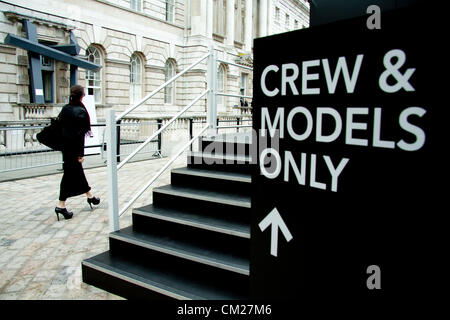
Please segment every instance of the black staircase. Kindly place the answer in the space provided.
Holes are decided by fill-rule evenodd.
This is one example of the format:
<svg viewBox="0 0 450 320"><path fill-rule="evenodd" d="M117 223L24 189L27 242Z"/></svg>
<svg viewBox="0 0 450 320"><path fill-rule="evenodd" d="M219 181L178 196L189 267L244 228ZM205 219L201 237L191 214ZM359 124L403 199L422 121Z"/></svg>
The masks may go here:
<svg viewBox="0 0 450 320"><path fill-rule="evenodd" d="M245 299L249 297L250 215L250 187L251 181L249 147L249 135L234 135L233 142L225 141L230 135L200 140L200 152L190 152L188 156L188 167L171 170L171 185L153 188L153 204L133 209L132 226L120 230L109 235L110 250L82 262L82 274L84 282L129 299L163 299L167 298L186 299Z"/></svg>

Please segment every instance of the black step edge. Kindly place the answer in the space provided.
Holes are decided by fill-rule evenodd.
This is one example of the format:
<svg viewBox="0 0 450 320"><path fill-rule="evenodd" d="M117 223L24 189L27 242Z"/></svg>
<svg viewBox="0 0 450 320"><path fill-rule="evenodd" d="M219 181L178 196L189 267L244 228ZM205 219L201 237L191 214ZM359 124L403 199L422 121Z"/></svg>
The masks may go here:
<svg viewBox="0 0 450 320"><path fill-rule="evenodd" d="M220 192L215 192L206 190L194 189L186 187L175 187L171 185L164 185L166 186L157 187L153 189L153 197L155 198L155 193L160 193L173 196L191 199L204 201L233 206L249 209L251 208L251 200L250 196L242 196L231 194L224 193Z"/></svg>
<svg viewBox="0 0 450 320"><path fill-rule="evenodd" d="M249 164L256 164L256 162L251 155L239 155L231 154L233 155L225 154L215 154L197 151L188 151L188 164L190 160L192 164L198 164L244 164L242 165Z"/></svg>
<svg viewBox="0 0 450 320"><path fill-rule="evenodd" d="M112 259L117 259L108 251L98 255L82 261L82 268L90 268L115 278L158 293L168 297L180 300L200 300L202 298L174 288L166 286L163 284L152 281L145 278L122 269L115 268L101 261L102 258L107 255Z"/></svg>
<svg viewBox="0 0 450 320"><path fill-rule="evenodd" d="M109 237L113 239L162 253L199 263L229 271L249 276L249 265L244 263L233 263L229 258L219 257L218 256L214 257L210 255L196 253L192 250L183 250L174 246L181 243L175 243L172 239L168 240L160 239L160 243L147 239L145 233L141 233L138 231L133 230L133 226L131 226L110 234Z"/></svg>
<svg viewBox="0 0 450 320"><path fill-rule="evenodd" d="M130 268L120 267L114 267L113 264L118 262L124 264L130 264L134 267L143 270L148 276L153 270L149 266L137 265L139 262L127 260L123 257L113 255L109 250L103 253L82 261L83 277L83 281L90 285L91 281L86 281L89 277L89 268L97 272L109 275L112 281L118 279L128 284L130 283L138 287L153 291L167 297L182 300L206 300L210 299L217 300L222 300L247 299L239 294L235 296L236 293L224 292L219 293L216 287L212 287L208 284L202 284L195 280L191 279L187 280L179 279L175 281L177 287L167 285L163 283L166 278L168 279L172 277L168 282L174 282L173 277L178 277L170 273L155 271L158 273L156 277L160 282L149 280L149 279L130 271ZM199 284L202 288L203 294L192 292ZM184 290L179 287L184 284L188 290ZM98 282L95 286L102 287ZM123 295L116 291L118 295Z"/></svg>
<svg viewBox="0 0 450 320"><path fill-rule="evenodd" d="M149 205L133 209L133 214L144 216L150 218L164 220L170 222L187 225L187 226L194 227L210 231L222 233L229 235L250 239L250 226L242 223L221 220L220 218L207 217L200 215L196 215L169 209L156 207L153 205Z"/></svg>
<svg viewBox="0 0 450 320"><path fill-rule="evenodd" d="M201 169L197 168L192 168L184 167L182 168L173 169L171 172L175 174L179 174L186 175L202 177L214 179L227 180L235 182L239 182L251 184L251 174L242 173L234 172L229 172L214 170Z"/></svg>

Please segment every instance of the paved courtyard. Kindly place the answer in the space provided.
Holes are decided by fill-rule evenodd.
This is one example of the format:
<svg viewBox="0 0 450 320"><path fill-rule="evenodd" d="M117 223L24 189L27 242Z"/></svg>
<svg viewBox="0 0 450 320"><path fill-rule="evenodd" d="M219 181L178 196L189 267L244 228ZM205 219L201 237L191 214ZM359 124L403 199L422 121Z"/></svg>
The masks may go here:
<svg viewBox="0 0 450 320"><path fill-rule="evenodd" d="M84 170L92 189L92 193L101 198L102 203L91 211L84 195L68 199L67 208L75 213L71 220L57 220L54 208L57 203L61 173L11 181L0 182L0 300L47 300L52 299L114 300L122 298L83 283L81 279L81 261L108 249L108 235L109 231L107 195L107 172L105 167ZM131 163L124 166L118 173L119 189L119 207L123 206L169 159L164 158ZM152 200L152 187L170 183L170 168L162 177L137 200L133 207L149 204ZM131 208L120 219L120 228L131 225ZM181 155L171 168L186 166L186 156Z"/></svg>

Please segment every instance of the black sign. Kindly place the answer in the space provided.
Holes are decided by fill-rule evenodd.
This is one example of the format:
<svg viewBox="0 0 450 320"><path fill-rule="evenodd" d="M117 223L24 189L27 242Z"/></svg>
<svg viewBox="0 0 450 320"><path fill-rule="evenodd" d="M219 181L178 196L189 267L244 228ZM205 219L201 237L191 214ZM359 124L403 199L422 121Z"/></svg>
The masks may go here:
<svg viewBox="0 0 450 320"><path fill-rule="evenodd" d="M437 32L436 25L429 12L422 8L410 7L382 13L380 29L368 29L367 16L255 40L254 53L254 128L258 133L258 167L253 177L251 278L253 298L279 298L356 299L424 295L441 277L438 260L444 255L436 252L439 245L437 229L444 215L445 167L441 164L449 142L444 141L448 103L442 104L439 75L445 62L442 46L431 34Z"/></svg>
<svg viewBox="0 0 450 320"><path fill-rule="evenodd" d="M426 4L424 0L348 0L344 1L328 0L310 0L310 25L315 26L328 23L351 18L361 16L371 12L370 6L377 5L381 12L388 10L392 10L422 2L422 5L430 5L430 1Z"/></svg>

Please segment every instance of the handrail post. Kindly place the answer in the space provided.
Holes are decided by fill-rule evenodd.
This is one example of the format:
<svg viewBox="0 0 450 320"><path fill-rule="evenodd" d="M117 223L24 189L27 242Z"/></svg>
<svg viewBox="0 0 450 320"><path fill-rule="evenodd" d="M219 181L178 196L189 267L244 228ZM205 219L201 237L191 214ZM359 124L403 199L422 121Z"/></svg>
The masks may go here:
<svg viewBox="0 0 450 320"><path fill-rule="evenodd" d="M107 161L108 183L108 201L109 221L110 231L113 232L119 230L118 202L118 190L117 167L117 150L116 146L117 138L117 129L116 131L117 123L115 117L115 110L108 110L106 113L106 128L107 132L106 136L107 150Z"/></svg>
<svg viewBox="0 0 450 320"><path fill-rule="evenodd" d="M217 88L216 84L217 80L217 58L216 53L212 45L210 49L210 54L208 62L208 88L209 90L207 102L207 122L209 125L208 136L215 136L217 133L217 125L216 121L217 117L216 92Z"/></svg>
<svg viewBox="0 0 450 320"><path fill-rule="evenodd" d="M193 120L194 120L191 116L189 119L189 140L191 140L193 136ZM190 147L190 151L193 151L193 148L191 143Z"/></svg>
<svg viewBox="0 0 450 320"><path fill-rule="evenodd" d="M116 138L116 146L117 162L120 162L120 156L121 152L120 148L121 130L121 124L122 120L120 118L117 122L116 131L117 131Z"/></svg>
<svg viewBox="0 0 450 320"><path fill-rule="evenodd" d="M162 134L160 134L162 133L158 134L158 151L161 156L162 152ZM157 121L157 130L161 129L163 120L162 118L158 118Z"/></svg>

